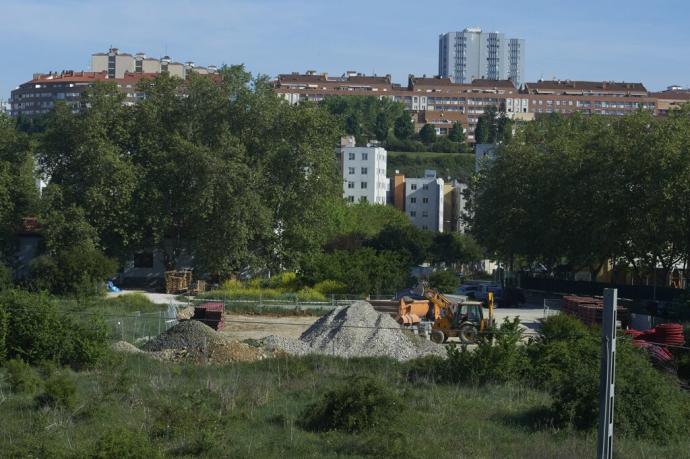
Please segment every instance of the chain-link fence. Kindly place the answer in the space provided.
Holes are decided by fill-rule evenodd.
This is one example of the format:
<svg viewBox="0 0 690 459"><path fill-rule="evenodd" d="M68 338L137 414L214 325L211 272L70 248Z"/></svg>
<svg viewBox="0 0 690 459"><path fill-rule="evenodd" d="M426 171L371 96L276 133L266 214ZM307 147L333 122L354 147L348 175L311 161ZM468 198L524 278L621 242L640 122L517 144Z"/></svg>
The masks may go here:
<svg viewBox="0 0 690 459"><path fill-rule="evenodd" d="M167 330L177 324L177 307L171 304L164 310L156 312L146 312L134 311L121 314L109 314L102 319L108 327L110 335L113 339L125 341L132 343L140 343L154 338Z"/></svg>

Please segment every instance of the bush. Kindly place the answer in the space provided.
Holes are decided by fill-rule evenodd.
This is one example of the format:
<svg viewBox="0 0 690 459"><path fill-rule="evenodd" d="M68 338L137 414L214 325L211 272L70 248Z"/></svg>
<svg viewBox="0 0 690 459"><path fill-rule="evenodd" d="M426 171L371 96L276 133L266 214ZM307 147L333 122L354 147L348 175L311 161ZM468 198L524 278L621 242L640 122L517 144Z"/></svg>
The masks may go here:
<svg viewBox="0 0 690 459"><path fill-rule="evenodd" d="M346 285L344 283L334 280L326 279L315 284L313 289L325 295L332 294L341 294L348 293Z"/></svg>
<svg viewBox="0 0 690 459"><path fill-rule="evenodd" d="M589 430L595 427L598 419L598 395L600 352L600 339L575 319L560 315L545 320L540 339L531 346L529 352L532 363L531 383L550 391L553 398L553 413L556 424L562 426L571 425L579 429ZM616 430L622 435L661 440L677 438L690 433L690 425L687 418L690 399L665 375L654 369L645 352L633 348L628 340L618 339L616 356L615 409Z"/></svg>
<svg viewBox="0 0 690 459"><path fill-rule="evenodd" d="M12 270L4 264L0 262L0 291L6 290L12 287L13 283L12 274Z"/></svg>
<svg viewBox="0 0 690 459"><path fill-rule="evenodd" d="M314 302L323 302L327 301L326 296L322 293L314 289L307 287L305 287L298 292L297 291L297 296L299 301Z"/></svg>
<svg viewBox="0 0 690 459"><path fill-rule="evenodd" d="M71 375L65 370L52 372L45 382L45 392L36 398L41 406L49 406L57 408L64 408L68 409L74 406L76 399L76 385Z"/></svg>
<svg viewBox="0 0 690 459"><path fill-rule="evenodd" d="M337 430L349 432L358 432L381 427L385 428L395 423L399 417L404 406L402 399L387 386L375 380L365 377L357 377L346 384L328 392L317 402L309 406L303 413L301 417L301 424L308 429L316 431L324 431Z"/></svg>
<svg viewBox="0 0 690 459"><path fill-rule="evenodd" d="M93 366L108 352L108 348L106 328L102 321L90 316L88 320L80 321L59 312L56 302L44 294L35 294L19 291L8 291L0 296L0 304L4 305L7 317L6 352L8 358L20 358L31 364L43 361L52 361L62 364L68 364L77 368Z"/></svg>
<svg viewBox="0 0 690 459"><path fill-rule="evenodd" d="M429 281L430 287L435 289L440 292L451 293L457 288L459 282L458 278L454 272L448 271L437 271L429 275Z"/></svg>
<svg viewBox="0 0 690 459"><path fill-rule="evenodd" d="M158 458L163 457L160 451L149 441L148 437L138 430L119 428L108 432L102 435L96 443L93 451L91 457L95 459L139 459Z"/></svg>
<svg viewBox="0 0 690 459"><path fill-rule="evenodd" d="M0 363L4 362L7 357L7 338L9 323L9 312L7 311L2 303L0 303Z"/></svg>
<svg viewBox="0 0 690 459"><path fill-rule="evenodd" d="M61 250L54 255L44 255L33 260L30 267L31 271L30 276L36 288L49 290L53 293L64 294L94 294L102 291L105 280L117 271L117 263L112 259L107 257L99 250L88 244L83 244Z"/></svg>
<svg viewBox="0 0 690 459"><path fill-rule="evenodd" d="M35 392L41 387L42 381L39 375L30 365L19 359L11 359L5 365L7 370L10 387L13 392L33 394Z"/></svg>

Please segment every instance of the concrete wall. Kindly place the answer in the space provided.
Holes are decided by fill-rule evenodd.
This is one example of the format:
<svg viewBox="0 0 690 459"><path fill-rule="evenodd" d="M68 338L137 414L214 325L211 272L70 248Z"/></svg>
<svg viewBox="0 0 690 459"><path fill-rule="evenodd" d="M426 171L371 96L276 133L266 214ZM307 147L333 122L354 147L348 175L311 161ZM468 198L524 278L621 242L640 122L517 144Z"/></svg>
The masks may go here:
<svg viewBox="0 0 690 459"><path fill-rule="evenodd" d="M91 55L91 70L94 72L102 72L108 70L108 55Z"/></svg>

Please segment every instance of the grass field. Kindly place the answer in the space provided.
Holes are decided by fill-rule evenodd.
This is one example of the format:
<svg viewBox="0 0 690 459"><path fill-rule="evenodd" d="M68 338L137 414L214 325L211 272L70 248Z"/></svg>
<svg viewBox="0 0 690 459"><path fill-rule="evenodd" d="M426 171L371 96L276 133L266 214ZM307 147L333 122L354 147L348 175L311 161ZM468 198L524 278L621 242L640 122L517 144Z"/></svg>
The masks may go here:
<svg viewBox="0 0 690 459"><path fill-rule="evenodd" d="M31 395L9 393L4 370L0 370L0 415L4 422L0 434L0 449L3 457L93 457L99 448L100 457L114 457L122 445L134 445L143 457L169 456L178 457L381 457L572 458L595 457L595 434L553 429L544 423L540 415L549 405L549 396L537 391L515 386L464 387L409 380L406 365L384 359L345 360L323 357L269 359L255 363L200 367L154 361L145 357L119 355L101 369L75 374L78 400L70 409L39 408ZM404 397L407 405L383 428L356 434L336 432L315 433L299 428L299 415L327 389L343 384L354 375L364 375L380 380ZM639 458L688 458L688 444L656 445L616 437L616 457Z"/></svg>

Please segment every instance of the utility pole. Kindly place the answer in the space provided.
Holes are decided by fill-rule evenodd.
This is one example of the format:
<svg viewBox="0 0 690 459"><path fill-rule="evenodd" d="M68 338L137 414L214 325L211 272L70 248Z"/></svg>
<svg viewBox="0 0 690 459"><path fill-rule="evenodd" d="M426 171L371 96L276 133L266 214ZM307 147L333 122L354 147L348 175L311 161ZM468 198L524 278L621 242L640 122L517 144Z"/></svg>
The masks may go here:
<svg viewBox="0 0 690 459"><path fill-rule="evenodd" d="M601 357L599 392L599 413L597 458L602 459L612 459L613 425L615 367L616 343L617 303L617 289L604 289L604 302L602 328Z"/></svg>

